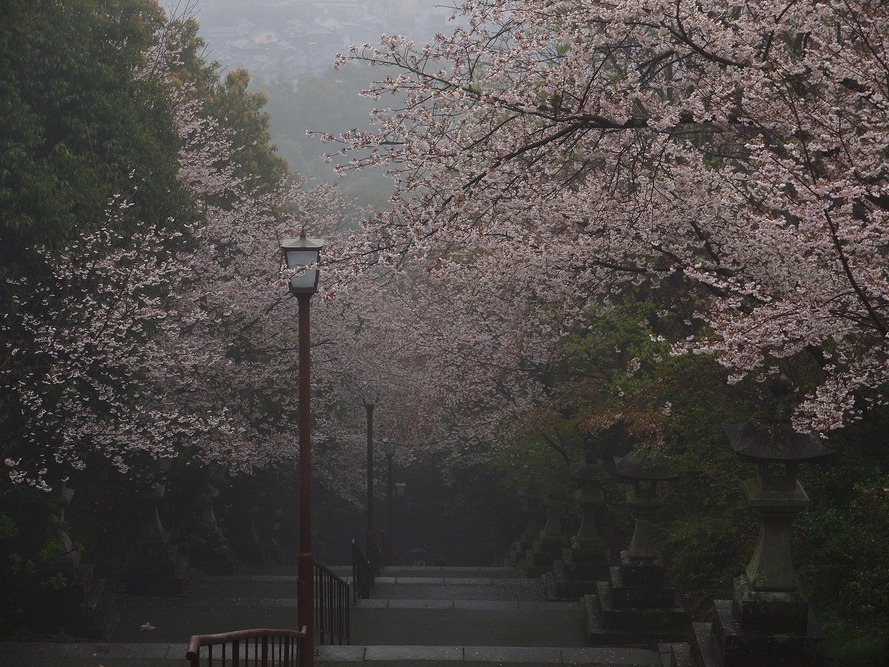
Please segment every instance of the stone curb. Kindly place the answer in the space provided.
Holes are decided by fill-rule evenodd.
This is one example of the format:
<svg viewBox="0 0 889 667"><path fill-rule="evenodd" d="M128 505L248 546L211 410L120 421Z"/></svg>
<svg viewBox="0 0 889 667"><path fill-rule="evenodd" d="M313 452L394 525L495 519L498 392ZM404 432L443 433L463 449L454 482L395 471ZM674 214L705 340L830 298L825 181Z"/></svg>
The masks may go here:
<svg viewBox="0 0 889 667"><path fill-rule="evenodd" d="M613 667L660 667L661 663L657 652L642 649L618 648L496 647L479 646L465 647L437 646L326 646L319 646L318 662L371 662L400 661L421 662L425 661L560 664L598 664ZM180 660L185 663L185 643L133 644L1 642L0 647L0 664L13 664L12 660L21 660L29 658L48 658L147 659Z"/></svg>
<svg viewBox="0 0 889 667"><path fill-rule="evenodd" d="M460 609L493 610L548 611L577 611L580 607L579 601L553 601L541 600L537 601L517 600L483 600L419 599L382 599L373 598L359 600L354 608L361 609Z"/></svg>
<svg viewBox="0 0 889 667"><path fill-rule="evenodd" d="M541 647L492 647L484 646L462 647L406 646L322 646L317 661L321 663L328 662L368 662L387 661L391 662L408 661L413 662L434 661L547 664L564 664L569 665L588 664L607 665L611 667L662 667L660 656L656 651L631 648L597 648L593 647L573 648Z"/></svg>

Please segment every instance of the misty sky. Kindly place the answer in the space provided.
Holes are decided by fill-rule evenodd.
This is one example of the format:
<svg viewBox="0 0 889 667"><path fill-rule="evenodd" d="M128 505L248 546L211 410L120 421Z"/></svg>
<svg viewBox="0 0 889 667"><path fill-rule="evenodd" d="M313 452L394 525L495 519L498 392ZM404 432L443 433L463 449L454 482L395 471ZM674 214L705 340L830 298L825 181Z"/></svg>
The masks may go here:
<svg viewBox="0 0 889 667"><path fill-rule="evenodd" d="M199 33L207 44L209 57L220 62L222 71L245 67L254 75L265 80L290 79L295 85L300 75L307 73L316 75L328 71L336 53L345 53L352 44L377 43L381 34L402 34L418 42L428 41L438 32L451 32L452 0L158 0L168 13L175 16L194 15L200 26Z"/></svg>

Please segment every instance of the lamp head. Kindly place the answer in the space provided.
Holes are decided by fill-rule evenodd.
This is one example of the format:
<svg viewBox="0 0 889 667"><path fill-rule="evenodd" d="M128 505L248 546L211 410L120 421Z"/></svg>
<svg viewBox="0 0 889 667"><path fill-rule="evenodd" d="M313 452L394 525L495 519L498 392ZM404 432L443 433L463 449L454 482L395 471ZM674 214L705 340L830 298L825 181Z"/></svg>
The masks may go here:
<svg viewBox="0 0 889 667"><path fill-rule="evenodd" d="M305 229L303 229L299 238L285 239L280 243L284 261L288 269L304 269L302 273L298 273L289 279L289 291L293 294L312 294L317 291L319 272L318 268L320 252L325 242L321 239L310 239L306 237Z"/></svg>
<svg viewBox="0 0 889 667"><path fill-rule="evenodd" d="M383 443L384 449L386 456L391 458L394 454L395 448L395 442L389 438L383 438Z"/></svg>
<svg viewBox="0 0 889 667"><path fill-rule="evenodd" d="M365 391L362 398L364 406L367 408L372 408L376 405L379 400L379 394L376 389L370 388Z"/></svg>

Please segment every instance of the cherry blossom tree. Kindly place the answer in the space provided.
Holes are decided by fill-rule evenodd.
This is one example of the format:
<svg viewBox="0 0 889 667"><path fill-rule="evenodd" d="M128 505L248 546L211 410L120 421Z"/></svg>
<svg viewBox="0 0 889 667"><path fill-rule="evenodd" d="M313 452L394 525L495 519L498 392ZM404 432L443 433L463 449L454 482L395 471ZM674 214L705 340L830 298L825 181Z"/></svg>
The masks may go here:
<svg viewBox="0 0 889 667"><path fill-rule="evenodd" d="M509 308L517 318L527 309L509 304L493 293L475 293L475 286L462 283L443 285L409 270L385 280L379 273L348 285L326 306L339 310L338 318L326 332L336 331L338 338L333 343L338 357L332 361L332 376L341 379L339 400L355 413L347 423L342 421L342 411L327 411L344 425L363 428L362 392L371 387L380 393L380 408L376 412L380 430L408 446L405 454L418 459L443 450L451 456L464 456L485 451L481 445L493 443L508 416L515 425L541 395L539 379L535 382L533 364L544 363L553 346L533 328L504 328L498 325L508 320L504 316L487 327L477 312L479 308Z"/></svg>
<svg viewBox="0 0 889 667"><path fill-rule="evenodd" d="M304 224L323 231L339 224L341 212L334 187L310 188L298 178L270 184L242 171L238 158L250 144L255 155L262 151L238 133L253 131L248 124L227 127L214 114L206 90L200 91L183 72L193 34L188 23L174 22L154 40L130 75L164 92L155 102L159 109L171 109L170 122L178 134L177 181L193 202L162 217L149 216L133 203L154 176L134 168L129 175L129 190L111 197L103 217L77 230L65 246L32 249L46 270L6 278L6 292L10 305L0 321L1 379L6 394L4 458L12 481L44 488L87 465L95 456L109 458L121 471L139 472L149 460L175 457L222 462L231 470L246 470L291 457L296 446L286 414L294 408L290 383L296 358L287 335L286 291L277 289L280 264L279 240ZM229 107L234 106L231 91L225 91Z"/></svg>
<svg viewBox="0 0 889 667"><path fill-rule="evenodd" d="M795 364L796 427L828 433L881 398L887 375L887 184L885 165L889 12L883 3L863 0L798 3L638 0L610 2L466 0L454 31L422 46L398 36L385 36L378 47L355 47L348 58L372 62L386 73L367 93L381 102L376 131L326 135L354 159L348 169L387 163L396 181L391 213L369 220L352 250L393 268L422 263L430 280L474 286L472 297L505 293L535 306L523 314L522 328L558 335L583 324L593 306L609 302L625 285L646 282L691 304L696 325L686 339L674 340L674 352L710 353L731 371L730 381L779 375Z"/></svg>

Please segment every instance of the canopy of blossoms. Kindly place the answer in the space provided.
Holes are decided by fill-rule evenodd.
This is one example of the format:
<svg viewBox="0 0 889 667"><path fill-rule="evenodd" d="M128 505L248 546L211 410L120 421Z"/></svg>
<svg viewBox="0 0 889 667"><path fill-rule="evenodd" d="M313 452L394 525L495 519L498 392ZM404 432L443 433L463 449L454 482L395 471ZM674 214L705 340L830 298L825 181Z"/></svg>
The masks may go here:
<svg viewBox="0 0 889 667"><path fill-rule="evenodd" d="M468 0L461 5L456 30L422 46L396 36L384 37L379 46L354 47L348 59L372 62L381 74L367 94L381 101L374 131L325 136L353 159L344 169L386 164L396 181L392 212L368 221L352 252L368 253L393 268L418 263L441 284L458 284L488 305L508 292L500 307L478 308L488 319L507 318L516 301L534 302L520 325L539 332L582 325L591 304L606 302L624 284L682 285L696 316L698 335L674 342L674 352L711 353L731 371L731 380L780 374L785 360L806 358L813 369L797 386L796 427L827 432L859 414L863 400L880 401L889 370L886 343L889 288L887 281L887 148L889 133L889 7L875 0L830 0L818 3L657 0L578 2L571 0Z"/></svg>

